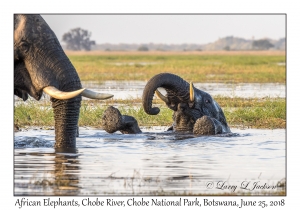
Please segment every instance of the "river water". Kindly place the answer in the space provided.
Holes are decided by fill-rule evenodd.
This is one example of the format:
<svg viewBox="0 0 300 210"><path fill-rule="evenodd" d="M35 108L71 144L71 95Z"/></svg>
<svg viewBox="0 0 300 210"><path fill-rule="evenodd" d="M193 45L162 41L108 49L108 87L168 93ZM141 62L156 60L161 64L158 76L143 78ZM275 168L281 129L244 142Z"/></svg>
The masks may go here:
<svg viewBox="0 0 300 210"><path fill-rule="evenodd" d="M214 83L194 83L194 86L197 88L207 92L212 96L240 97L243 98L259 98L268 97L275 98L273 97L286 98L286 87L284 84L274 83L242 83L236 84ZM91 90L102 93L108 93L114 95L114 99L119 99L142 98L143 90L147 82L141 81L113 81L97 82L89 81L87 82L82 82L82 86ZM49 100L49 95L43 94L41 100ZM15 103L23 102L23 100L15 96ZM166 93L163 88L159 88L160 92L164 94ZM84 97L83 97L83 100L90 100Z"/></svg>
<svg viewBox="0 0 300 210"><path fill-rule="evenodd" d="M221 95L222 96L233 97L252 98L273 97L286 98L286 87L284 84L274 83L241 83L235 84L227 83L194 83L194 86L197 88L207 92L213 96ZM83 87L91 89L99 92L103 92L113 94L115 99L140 98L142 97L143 90L147 82L141 81L106 81L101 83L97 82L89 81L82 83ZM162 88L161 90L162 94L164 91Z"/></svg>
<svg viewBox="0 0 300 210"><path fill-rule="evenodd" d="M286 177L285 165L286 155L286 134L284 129L269 130L251 129L244 130L232 129L233 134L225 136L195 136L177 135L165 131L165 127L142 128L143 133L134 135L124 135L120 133L109 134L104 131L91 128L80 127L80 136L77 140L77 153L55 153L53 148L54 142L54 130L31 129L15 133L14 180L14 195L155 195L164 194L168 195L177 194L181 195L190 194L219 194L226 193L255 194L275 193L281 189L277 186L279 181Z"/></svg>

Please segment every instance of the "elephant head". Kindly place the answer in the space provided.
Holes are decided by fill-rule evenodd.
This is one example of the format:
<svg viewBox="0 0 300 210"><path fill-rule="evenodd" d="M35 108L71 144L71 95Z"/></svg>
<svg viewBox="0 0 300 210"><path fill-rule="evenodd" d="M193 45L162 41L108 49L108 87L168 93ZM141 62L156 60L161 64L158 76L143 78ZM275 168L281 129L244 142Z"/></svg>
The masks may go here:
<svg viewBox="0 0 300 210"><path fill-rule="evenodd" d="M14 15L14 94L26 100L28 98L28 94L39 101L43 92L49 94L54 112L55 126L55 148L58 150L74 150L76 147L76 134L80 108L81 102L81 95L92 98L105 99L112 97L114 95L95 93L82 88L79 77L74 67L64 52L55 34L40 15Z"/></svg>
<svg viewBox="0 0 300 210"><path fill-rule="evenodd" d="M227 124L226 119L222 110L216 101L207 93L194 87L192 83L187 82L180 77L176 75L168 73L161 73L151 78L146 85L144 89L142 101L144 110L147 114L154 115L158 114L160 110L158 107L152 107L152 101L155 92L166 104L171 109L174 111L173 116L173 120L174 120L172 129L176 131L185 131L194 132L196 134L214 134L230 132L230 130ZM166 96L163 95L156 89L160 87L164 88L167 92ZM206 126L208 130L202 129ZM203 126L209 123L211 125Z"/></svg>
<svg viewBox="0 0 300 210"><path fill-rule="evenodd" d="M118 109L114 107L110 106L104 112L102 118L102 124L105 131L109 133L113 133L117 131L119 131L123 134L135 134L143 132L139 128L137 120L134 117L126 115L122 115Z"/></svg>

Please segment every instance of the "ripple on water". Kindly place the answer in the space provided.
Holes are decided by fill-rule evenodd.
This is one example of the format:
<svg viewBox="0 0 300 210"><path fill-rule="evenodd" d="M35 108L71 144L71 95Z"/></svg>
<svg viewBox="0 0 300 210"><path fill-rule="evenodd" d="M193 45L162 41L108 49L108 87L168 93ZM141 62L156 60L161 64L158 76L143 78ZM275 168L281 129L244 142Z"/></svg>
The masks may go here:
<svg viewBox="0 0 300 210"><path fill-rule="evenodd" d="M55 153L53 148L54 142L54 130L29 130L15 133L15 195L104 195L109 194L125 195L139 194L150 195L156 192L173 193L181 193L185 192L196 193L224 193L225 191L215 188L209 189L204 185L209 181L216 183L220 181L226 181L232 184L239 185L243 181L257 180L262 183L273 184L285 177L285 130L281 129L275 130L264 130L254 129L244 130L232 129L233 133L229 135L209 136L197 136L188 135L186 139L183 135L165 132L166 128L156 128L151 130L143 129L144 134L124 135L119 133L109 134L102 130L86 128L80 128L80 136L77 140L78 153Z"/></svg>

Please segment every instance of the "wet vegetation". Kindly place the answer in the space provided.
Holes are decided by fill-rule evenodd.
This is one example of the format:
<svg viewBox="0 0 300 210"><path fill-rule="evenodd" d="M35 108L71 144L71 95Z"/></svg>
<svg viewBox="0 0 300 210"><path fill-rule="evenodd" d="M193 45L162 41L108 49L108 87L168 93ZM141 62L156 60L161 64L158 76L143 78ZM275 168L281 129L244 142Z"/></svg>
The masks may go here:
<svg viewBox="0 0 300 210"><path fill-rule="evenodd" d="M251 99L237 98L238 97L232 98L217 96L219 97L214 97L221 107L222 107L230 127L245 128L265 128L269 129L282 128L286 128L286 100L282 98L265 98L261 99L255 98ZM110 99L105 101L83 100L80 113L79 126L88 126L101 128L102 115L108 106L112 105L118 108L123 115L129 115L134 117L137 119L139 126L170 126L172 123L172 111L165 106L161 100L154 99L153 104L161 109L160 113L158 115L154 116L146 114L141 106L141 99L118 100ZM28 126L54 126L54 121L52 108L50 102L43 102L29 101L26 103L19 103L15 105L14 123L20 128Z"/></svg>
<svg viewBox="0 0 300 210"><path fill-rule="evenodd" d="M286 60L284 52L281 53L257 54L235 53L231 54L226 53L220 54L199 53L194 54L178 53L177 54L165 53L142 52L138 53L116 53L112 52L101 54L72 54L68 55L78 72L80 77L84 81L92 80L94 81L117 80L148 80L153 76L162 72L167 72L176 74L188 81L199 82L243 83L285 83L286 79L286 69L285 64Z"/></svg>

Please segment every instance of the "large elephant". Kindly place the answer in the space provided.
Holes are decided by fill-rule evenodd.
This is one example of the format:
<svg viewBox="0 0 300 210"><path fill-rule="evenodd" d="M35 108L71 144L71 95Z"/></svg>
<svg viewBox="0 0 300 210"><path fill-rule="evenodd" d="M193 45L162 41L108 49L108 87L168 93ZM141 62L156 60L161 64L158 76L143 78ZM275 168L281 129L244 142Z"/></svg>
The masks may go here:
<svg viewBox="0 0 300 210"><path fill-rule="evenodd" d="M49 94L54 112L55 126L55 149L58 151L73 151L76 147L76 134L81 102L81 96L85 96L90 98L105 99L111 98L114 95L95 93L82 87L79 77L74 67L64 52L55 34L40 15L20 15L14 15L14 94L25 100L28 98L28 94L39 101L43 92Z"/></svg>
<svg viewBox="0 0 300 210"><path fill-rule="evenodd" d="M143 107L146 113L152 115L157 115L161 110L157 107L152 107L152 101L155 92L166 104L171 109L174 111L173 116L173 126L169 129L179 132L193 132L194 134L211 135L231 132L226 120L224 113L216 101L207 93L194 87L192 83L187 82L180 77L176 75L168 73L161 73L151 78L145 86L142 98ZM166 97L156 89L160 87L163 88L167 91Z"/></svg>

